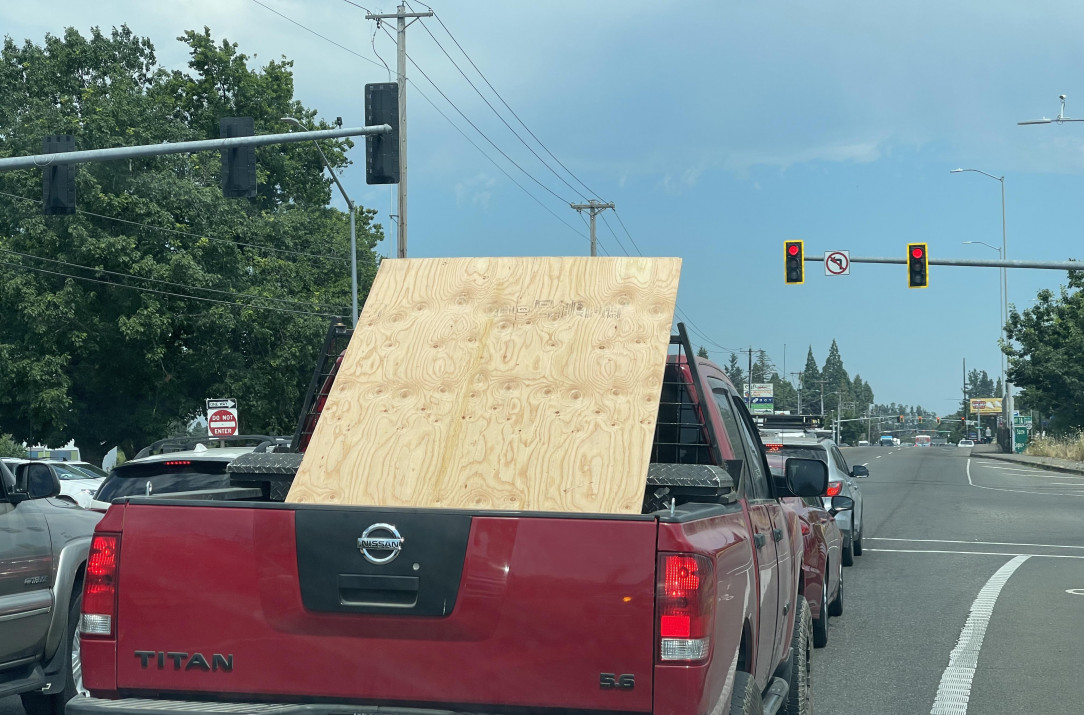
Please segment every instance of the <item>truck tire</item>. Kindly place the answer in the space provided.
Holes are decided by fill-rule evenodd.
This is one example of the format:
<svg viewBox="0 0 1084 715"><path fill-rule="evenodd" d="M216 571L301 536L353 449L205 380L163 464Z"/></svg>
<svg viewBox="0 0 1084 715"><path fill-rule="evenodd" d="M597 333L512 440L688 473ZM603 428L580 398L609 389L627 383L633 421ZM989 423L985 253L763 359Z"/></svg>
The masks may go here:
<svg viewBox="0 0 1084 715"><path fill-rule="evenodd" d="M823 577L822 582L821 595L820 614L818 618L812 620L812 630L813 644L815 648L822 648L826 646L828 641L828 626L829 612L827 583L828 577L826 572Z"/></svg>
<svg viewBox="0 0 1084 715"><path fill-rule="evenodd" d="M828 615L836 617L843 615L843 601L844 585L842 567L837 565L837 570L839 571L837 596L831 603L828 608Z"/></svg>
<svg viewBox="0 0 1084 715"><path fill-rule="evenodd" d="M748 673L737 671L735 675L734 686L729 713L733 715L762 715L763 709L761 695L753 677Z"/></svg>
<svg viewBox="0 0 1084 715"><path fill-rule="evenodd" d="M813 711L812 702L811 658L812 652L812 620L809 606L804 597L798 595L796 605L794 630L792 638L791 660L788 664L790 679L787 700L781 712L787 715L811 715Z"/></svg>
<svg viewBox="0 0 1084 715"><path fill-rule="evenodd" d="M26 715L64 715L66 703L77 694L77 686L81 686L81 666L73 674L73 665L78 657L75 652L77 640L76 630L81 612L82 596L81 584L76 584L67 616L66 637L59 647L64 649L68 656L65 660L64 674L64 689L56 693L47 695L39 692L23 693L21 699Z"/></svg>
<svg viewBox="0 0 1084 715"><path fill-rule="evenodd" d="M854 566L854 553L853 542L850 538L844 537L843 542L841 560L842 565L846 567Z"/></svg>

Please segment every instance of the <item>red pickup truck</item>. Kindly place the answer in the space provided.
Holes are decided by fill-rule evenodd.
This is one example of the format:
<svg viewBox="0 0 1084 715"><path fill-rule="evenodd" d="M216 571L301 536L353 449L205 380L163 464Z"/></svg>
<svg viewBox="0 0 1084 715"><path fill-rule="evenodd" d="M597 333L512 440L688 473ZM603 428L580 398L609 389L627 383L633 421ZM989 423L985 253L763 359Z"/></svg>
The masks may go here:
<svg viewBox="0 0 1084 715"><path fill-rule="evenodd" d="M691 355L680 324L666 369L641 515L406 509L252 501L201 502L180 496L123 498L112 505L96 530L87 569L81 626L83 680L92 697L70 701L69 715L209 713L213 714L428 715L479 713L805 713L810 711L811 612L797 589L803 542L795 514L781 506L755 425L722 370ZM818 496L827 488L827 470L819 460L790 459L784 470L792 494Z"/></svg>

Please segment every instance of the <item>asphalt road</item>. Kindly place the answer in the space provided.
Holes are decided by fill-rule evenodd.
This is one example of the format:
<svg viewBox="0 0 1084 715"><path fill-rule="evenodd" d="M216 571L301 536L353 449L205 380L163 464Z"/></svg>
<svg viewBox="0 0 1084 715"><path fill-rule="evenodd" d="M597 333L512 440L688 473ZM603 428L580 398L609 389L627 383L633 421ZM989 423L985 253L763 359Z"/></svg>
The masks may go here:
<svg viewBox="0 0 1084 715"><path fill-rule="evenodd" d="M864 553L845 573L844 616L830 621L828 647L814 652L815 711L838 714L1079 713L1084 711L1075 677L1084 653L1084 477L969 456L971 450L952 447L844 449L849 463L868 465L872 476L860 482L865 502Z"/></svg>
<svg viewBox="0 0 1084 715"><path fill-rule="evenodd" d="M867 464L872 476L861 481L865 507L864 552L844 573L845 591L844 616L830 620L828 647L814 652L814 711L842 715L1035 713L1045 715L1084 713L1076 677L1084 660L1084 475L1070 475L970 456L970 450L949 447L844 449L850 464ZM0 699L0 715L25 715L17 697Z"/></svg>

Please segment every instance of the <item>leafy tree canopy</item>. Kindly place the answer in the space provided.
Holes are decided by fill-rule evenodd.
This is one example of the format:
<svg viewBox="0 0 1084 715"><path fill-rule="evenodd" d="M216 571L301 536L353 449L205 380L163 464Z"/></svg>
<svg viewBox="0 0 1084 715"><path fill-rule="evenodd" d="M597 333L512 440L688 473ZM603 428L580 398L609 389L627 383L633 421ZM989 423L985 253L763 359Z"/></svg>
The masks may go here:
<svg viewBox="0 0 1084 715"><path fill-rule="evenodd" d="M332 183L312 142L257 148L258 196L252 200L223 198L219 186L220 156L215 152L79 165L77 175L78 213L68 216L42 216L40 169L0 173L0 374L0 432L11 432L16 440L58 445L73 438L86 456L96 460L115 443L130 453L201 413L206 397L233 397L240 400L242 431L291 434L330 316L349 316L348 215L329 207ZM188 31L178 38L190 51L187 71L159 67L152 43L123 26L107 35L95 27L88 38L69 28L62 37L47 35L42 45L5 38L0 57L0 157L38 154L46 134L74 134L78 149L217 138L220 117L253 116L257 134L285 132L281 117L293 116L311 129L330 127L293 97L292 62L283 58L254 69L235 43L214 40L210 29ZM358 210L358 267L362 298L375 273L382 231L372 210ZM350 140L325 141L320 145L332 166L345 167Z"/></svg>

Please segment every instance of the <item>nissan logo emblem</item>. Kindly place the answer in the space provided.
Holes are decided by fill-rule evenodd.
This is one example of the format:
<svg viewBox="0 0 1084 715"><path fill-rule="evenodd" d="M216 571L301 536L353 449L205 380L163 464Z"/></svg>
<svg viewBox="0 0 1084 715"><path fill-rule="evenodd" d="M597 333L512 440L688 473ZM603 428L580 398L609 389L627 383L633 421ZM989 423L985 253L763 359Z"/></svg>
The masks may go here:
<svg viewBox="0 0 1084 715"><path fill-rule="evenodd" d="M389 563L395 559L401 551L404 540L394 525L383 523L377 523L368 527L357 541L357 547L364 558L374 564L380 565ZM383 554L375 556L373 552Z"/></svg>

